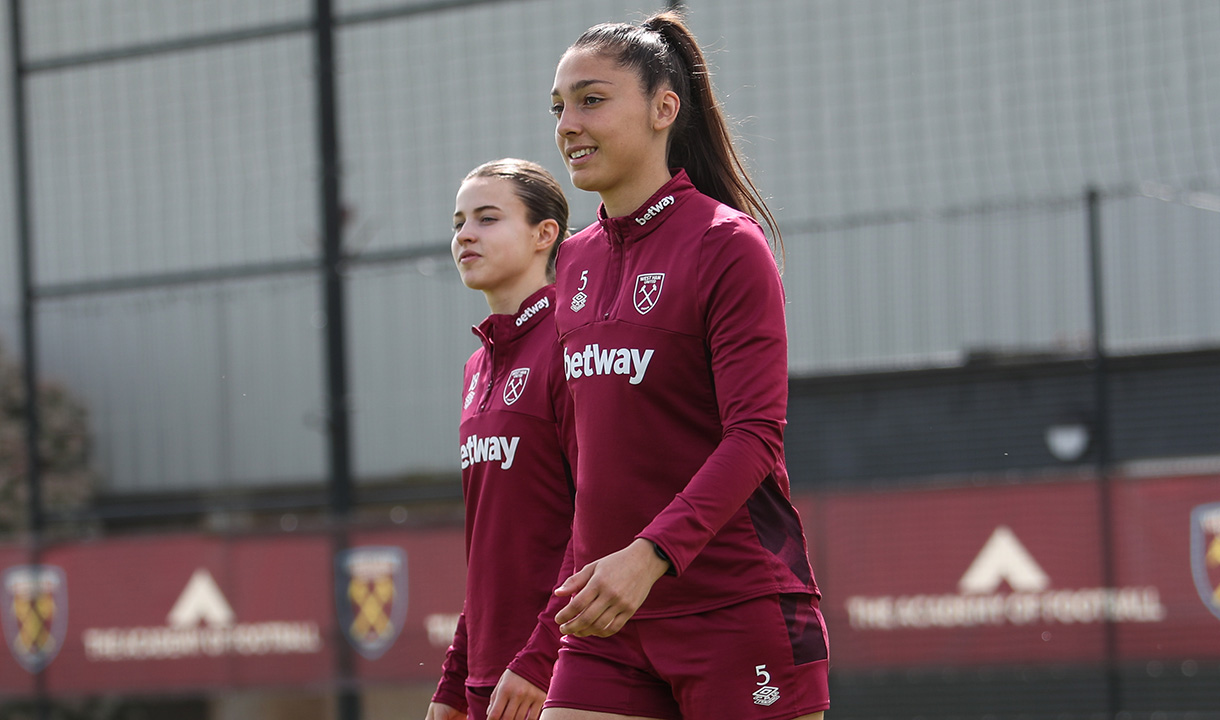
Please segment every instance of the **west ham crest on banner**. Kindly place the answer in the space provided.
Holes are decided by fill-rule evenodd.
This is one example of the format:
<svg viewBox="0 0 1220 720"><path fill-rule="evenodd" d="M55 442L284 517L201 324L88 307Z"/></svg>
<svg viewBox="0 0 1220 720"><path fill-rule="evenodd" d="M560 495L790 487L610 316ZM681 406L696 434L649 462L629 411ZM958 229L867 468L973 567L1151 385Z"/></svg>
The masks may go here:
<svg viewBox="0 0 1220 720"><path fill-rule="evenodd" d="M1191 514L1191 565L1196 586L1203 602L1213 614L1220 618L1220 502L1195 507Z"/></svg>
<svg viewBox="0 0 1220 720"><path fill-rule="evenodd" d="M655 306L659 299L663 285L664 273L647 273L638 275L634 295L634 306L641 315L646 314Z"/></svg>
<svg viewBox="0 0 1220 720"><path fill-rule="evenodd" d="M529 373L529 368L518 368L511 372L504 389L503 398L506 405L512 405L520 398L526 385Z"/></svg>
<svg viewBox="0 0 1220 720"><path fill-rule="evenodd" d="M62 647L66 634L68 615L68 600L65 575L62 569L48 565L13 566L0 575L0 618L10 648L17 661L30 673L38 672L50 664Z"/></svg>
<svg viewBox="0 0 1220 720"><path fill-rule="evenodd" d="M336 559L336 599L340 623L353 647L364 657L371 660L377 659L391 647L401 631L407 610L407 576L406 555L402 549L395 547L366 546L353 548L341 552Z"/></svg>

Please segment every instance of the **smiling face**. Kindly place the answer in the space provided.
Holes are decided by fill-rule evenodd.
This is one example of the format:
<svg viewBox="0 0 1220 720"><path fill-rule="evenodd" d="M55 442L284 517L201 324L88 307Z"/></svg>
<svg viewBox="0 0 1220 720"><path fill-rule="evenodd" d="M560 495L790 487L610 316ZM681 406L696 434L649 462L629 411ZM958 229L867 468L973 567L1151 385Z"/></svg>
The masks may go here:
<svg viewBox="0 0 1220 720"><path fill-rule="evenodd" d="M580 189L599 193L610 216L624 215L633 211L670 178L666 162L666 146L669 128L677 114L677 97L672 91L660 90L651 97L646 95L633 69L621 67L612 57L589 50L570 50L562 58L557 68L552 99L552 111L557 120L556 141L574 185Z"/></svg>
<svg viewBox="0 0 1220 720"><path fill-rule="evenodd" d="M473 177L463 182L456 196L451 250L463 283L469 288L483 291L493 313L514 314L522 301L546 283L546 267L550 249L557 237L558 223L548 219L536 225L530 224L526 206L517 194L513 183L507 179L492 177Z"/></svg>

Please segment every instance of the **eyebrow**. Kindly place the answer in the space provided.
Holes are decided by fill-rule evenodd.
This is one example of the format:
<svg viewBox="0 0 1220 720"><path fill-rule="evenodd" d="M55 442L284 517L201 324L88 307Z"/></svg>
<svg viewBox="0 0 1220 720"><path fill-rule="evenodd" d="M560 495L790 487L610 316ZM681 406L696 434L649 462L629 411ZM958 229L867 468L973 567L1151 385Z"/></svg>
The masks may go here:
<svg viewBox="0 0 1220 720"><path fill-rule="evenodd" d="M571 84L569 88L569 92L574 92L596 84L614 84L610 81L597 79L586 79L577 81ZM553 97L559 95L559 89L554 87L551 93Z"/></svg>
<svg viewBox="0 0 1220 720"><path fill-rule="evenodd" d="M490 204L474 208L471 213L472 215L489 210L502 211L500 207ZM454 214L454 218L465 215L462 211L457 211Z"/></svg>

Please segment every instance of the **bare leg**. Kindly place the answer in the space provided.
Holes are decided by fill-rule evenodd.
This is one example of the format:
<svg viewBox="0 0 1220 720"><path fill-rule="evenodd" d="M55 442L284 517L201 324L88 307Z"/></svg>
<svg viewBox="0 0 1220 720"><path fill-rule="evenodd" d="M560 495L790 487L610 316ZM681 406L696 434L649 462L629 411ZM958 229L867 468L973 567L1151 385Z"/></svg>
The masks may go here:
<svg viewBox="0 0 1220 720"><path fill-rule="evenodd" d="M564 708L548 708L543 710L540 720L656 720L651 718L594 712ZM816 716L808 716L812 719Z"/></svg>
<svg viewBox="0 0 1220 720"><path fill-rule="evenodd" d="M654 720L649 718L602 713L562 708L549 708L543 711L540 720ZM824 711L801 716L792 720L824 720Z"/></svg>

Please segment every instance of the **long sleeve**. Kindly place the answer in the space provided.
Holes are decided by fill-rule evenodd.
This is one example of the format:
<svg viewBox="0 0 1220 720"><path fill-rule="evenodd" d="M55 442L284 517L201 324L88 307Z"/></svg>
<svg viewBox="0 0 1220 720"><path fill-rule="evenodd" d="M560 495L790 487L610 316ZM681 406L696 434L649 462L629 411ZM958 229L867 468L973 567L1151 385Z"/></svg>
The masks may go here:
<svg viewBox="0 0 1220 720"><path fill-rule="evenodd" d="M465 690L465 683L467 675L467 637L465 616L463 612L459 618L453 641L446 654L442 669L442 675L432 699L433 702L441 703L465 712L468 708Z"/></svg>
<svg viewBox="0 0 1220 720"><path fill-rule="evenodd" d="M537 624L528 642L507 667L516 674L524 678L543 690L549 689L550 681L560 645L561 634L554 618L567 603L569 598L556 596L552 593L551 598L546 607L539 615ZM555 583L556 588L574 573L574 561L570 542Z"/></svg>
<svg viewBox="0 0 1220 720"><path fill-rule="evenodd" d="M558 654L561 634L554 619L569 599L556 596L552 593L546 607L540 612L536 626L527 643L508 666L510 670L542 689L548 690L553 669ZM576 491L574 476L577 448L572 397L562 374L557 371L552 379L551 393L560 445L564 450L564 464L572 494ZM574 573L573 547L569 541L554 586L557 587Z"/></svg>
<svg viewBox="0 0 1220 720"><path fill-rule="evenodd" d="M665 550L679 576L711 539L746 502L762 482L781 462L787 398L787 352L783 289L773 257L760 230L751 225L738 224L732 233L706 245L706 256L700 258L700 286L706 288L705 313L711 369L723 431L720 442L686 486L639 535L657 543Z"/></svg>

